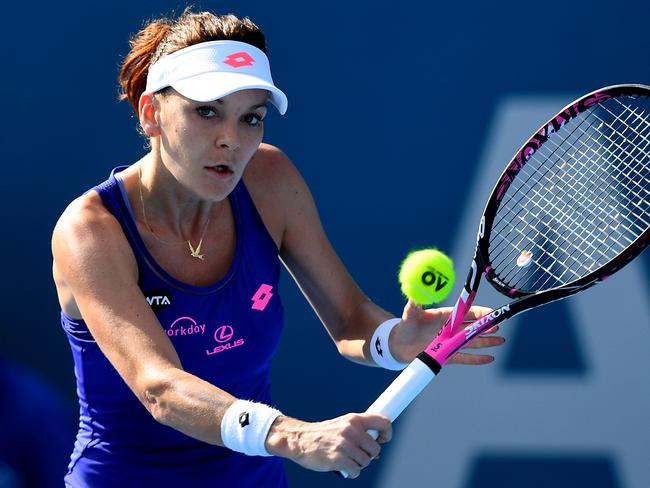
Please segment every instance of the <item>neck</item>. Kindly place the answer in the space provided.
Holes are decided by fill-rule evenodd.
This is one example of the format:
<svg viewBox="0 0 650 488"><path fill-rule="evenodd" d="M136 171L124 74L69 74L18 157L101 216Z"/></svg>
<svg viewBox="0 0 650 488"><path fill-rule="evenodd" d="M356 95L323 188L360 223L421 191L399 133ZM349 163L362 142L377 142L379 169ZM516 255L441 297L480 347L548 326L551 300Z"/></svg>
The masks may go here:
<svg viewBox="0 0 650 488"><path fill-rule="evenodd" d="M151 153L136 163L138 167L139 187L142 217L150 231L162 238L171 239L181 242L186 240L195 245L201 240L212 217L223 206L223 202L214 202L201 199L190 189L183 186L161 161L156 161Z"/></svg>

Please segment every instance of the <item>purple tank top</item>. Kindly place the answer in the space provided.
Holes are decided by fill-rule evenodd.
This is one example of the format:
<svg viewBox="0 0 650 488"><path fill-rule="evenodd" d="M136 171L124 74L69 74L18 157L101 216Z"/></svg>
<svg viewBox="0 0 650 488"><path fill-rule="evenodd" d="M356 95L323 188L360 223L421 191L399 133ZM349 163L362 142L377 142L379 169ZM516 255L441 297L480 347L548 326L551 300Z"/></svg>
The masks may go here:
<svg viewBox="0 0 650 488"><path fill-rule="evenodd" d="M278 292L280 269L277 249L262 221L243 182L239 183L229 198L236 227L236 250L234 259L225 277L210 286L200 287L186 284L169 275L151 256L139 235L123 185L116 175L126 166L114 169L107 181L95 187L106 207L119 221L136 257L139 273L139 286L174 346L185 370L213 384L237 397L271 404L270 385L270 364L279 342L283 326L283 308ZM100 350L84 322L72 319L61 312L61 321L72 349L80 408L80 426L65 481L70 487L195 486L283 487L287 485L282 459L274 457L249 457L224 448L203 443L155 421L134 395Z"/></svg>

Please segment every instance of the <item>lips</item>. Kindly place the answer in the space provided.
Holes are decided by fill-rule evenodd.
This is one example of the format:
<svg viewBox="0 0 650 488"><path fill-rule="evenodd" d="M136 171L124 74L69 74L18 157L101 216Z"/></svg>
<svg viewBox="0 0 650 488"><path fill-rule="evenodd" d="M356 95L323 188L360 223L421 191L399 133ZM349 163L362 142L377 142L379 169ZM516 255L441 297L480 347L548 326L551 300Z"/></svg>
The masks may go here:
<svg viewBox="0 0 650 488"><path fill-rule="evenodd" d="M234 174L234 172L231 167L225 164L219 164L211 166L205 168L212 174L220 178L227 178Z"/></svg>

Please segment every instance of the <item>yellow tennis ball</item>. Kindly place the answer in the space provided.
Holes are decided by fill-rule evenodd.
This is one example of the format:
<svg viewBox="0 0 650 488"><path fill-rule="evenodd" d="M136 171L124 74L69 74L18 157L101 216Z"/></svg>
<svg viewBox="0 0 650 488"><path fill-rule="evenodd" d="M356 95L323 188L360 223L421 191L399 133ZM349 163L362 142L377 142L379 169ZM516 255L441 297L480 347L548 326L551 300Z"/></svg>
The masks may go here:
<svg viewBox="0 0 650 488"><path fill-rule="evenodd" d="M418 304L427 305L443 301L449 294L453 288L455 277L452 260L444 253L436 249L424 249L417 251L411 252L402 263L399 273L399 280L403 294Z"/></svg>

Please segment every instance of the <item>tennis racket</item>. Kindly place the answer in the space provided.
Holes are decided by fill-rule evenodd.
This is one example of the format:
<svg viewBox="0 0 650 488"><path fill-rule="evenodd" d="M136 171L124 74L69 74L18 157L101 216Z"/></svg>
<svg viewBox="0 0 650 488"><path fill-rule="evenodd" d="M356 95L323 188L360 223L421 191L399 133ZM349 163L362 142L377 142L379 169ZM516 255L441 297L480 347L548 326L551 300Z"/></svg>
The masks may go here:
<svg viewBox="0 0 650 488"><path fill-rule="evenodd" d="M475 337L503 321L529 309L573 295L603 281L639 255L650 242L650 86L630 84L606 87L588 94L568 105L539 129L517 152L499 178L487 202L479 223L475 252L465 284L451 314L431 344L410 363L369 408L368 412L381 413L393 421L440 371L449 358ZM465 327L461 326L477 292L482 274L497 291L512 300Z"/></svg>

